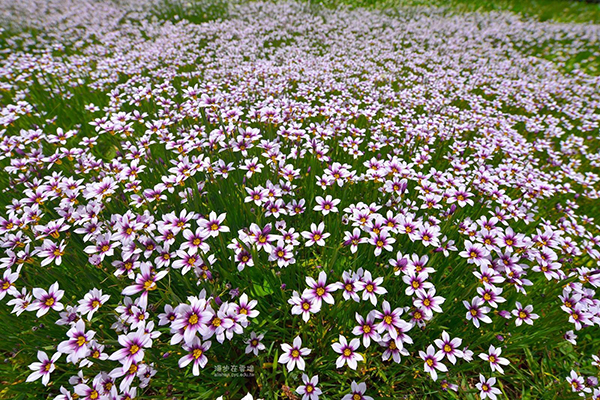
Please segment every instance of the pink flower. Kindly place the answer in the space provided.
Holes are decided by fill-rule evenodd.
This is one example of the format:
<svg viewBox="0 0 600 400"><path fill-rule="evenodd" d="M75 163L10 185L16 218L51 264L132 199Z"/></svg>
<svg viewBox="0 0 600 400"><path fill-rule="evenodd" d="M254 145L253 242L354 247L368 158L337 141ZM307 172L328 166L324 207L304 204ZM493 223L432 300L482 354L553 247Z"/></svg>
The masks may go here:
<svg viewBox="0 0 600 400"><path fill-rule="evenodd" d="M27 377L26 381L29 382L35 381L41 377L43 385L45 386L49 383L50 375L55 369L55 363L62 354L58 352L53 355L51 359L49 359L46 353L42 351L38 351L37 354L38 360L41 362L35 362L28 366L33 372Z"/></svg>
<svg viewBox="0 0 600 400"><path fill-rule="evenodd" d="M330 213L338 213L337 205L342 201L338 199L333 199L331 195L328 195L324 198L318 195L315 199L317 205L312 209L315 211L321 211L324 216Z"/></svg>
<svg viewBox="0 0 600 400"><path fill-rule="evenodd" d="M254 355L258 355L259 351L264 350L265 350L265 346L261 341L264 337L264 335L262 334L257 335L254 331L250 333L250 338L245 341L246 345L248 346L244 349L246 354L253 353Z"/></svg>
<svg viewBox="0 0 600 400"><path fill-rule="evenodd" d="M379 334L389 333L393 340L400 336L400 332L408 332L413 326L400 318L404 311L402 308L396 308L392 311L390 304L387 300L384 300L382 304L382 312L375 310L372 311L374 317L382 320L376 325L376 329Z"/></svg>
<svg viewBox="0 0 600 400"><path fill-rule="evenodd" d="M358 361L363 361L364 359L362 355L356 353L356 351L360 345L360 342L358 338L352 339L349 344L344 336L340 335L338 343L333 343L332 347L335 352L340 354L336 361L336 367L341 368L344 364L348 364L349 368L356 370Z"/></svg>
<svg viewBox="0 0 600 400"><path fill-rule="evenodd" d="M344 232L344 240L343 244L346 246L350 246L350 249L353 254L356 253L359 244L366 243L368 238L361 237L361 230L358 228L354 228L352 232L348 231Z"/></svg>
<svg viewBox="0 0 600 400"><path fill-rule="evenodd" d="M504 371L501 365L507 365L511 363L506 358L500 357L502 350L501 348L496 348L491 344L487 353L482 353L478 355L481 359L489 361L492 371L497 371L503 375Z"/></svg>
<svg viewBox="0 0 600 400"><path fill-rule="evenodd" d="M302 377L303 385L300 385L296 390L296 392L302 395L302 400L317 400L322 393L321 389L317 387L318 383L318 376L316 375L309 379L307 375L303 373Z"/></svg>
<svg viewBox="0 0 600 400"><path fill-rule="evenodd" d="M463 243L465 243L465 250L459 253L460 256L467 259L467 263L472 264L479 266L486 266L490 264L489 256L490 252L482 245L478 243L473 243L467 240Z"/></svg>
<svg viewBox="0 0 600 400"><path fill-rule="evenodd" d="M386 289L380 286L383 282L383 277L379 277L373 280L370 271L366 271L360 281L356 282L356 288L358 291L363 290L362 297L363 300L370 300L374 307L377 303L377 299L376 295L381 295L387 293Z"/></svg>
<svg viewBox="0 0 600 400"><path fill-rule="evenodd" d="M311 299L305 296L305 293L301 296L294 290L292 297L288 301L288 303L293 305L292 309L291 311L293 315L302 315L302 318L306 323L309 319L311 313L316 313L320 311L321 307L321 302L317 301L316 298Z"/></svg>
<svg viewBox="0 0 600 400"><path fill-rule="evenodd" d="M494 400L498 399L496 395L502 393L500 389L493 387L496 382L496 378L492 377L486 380L486 379L481 373L479 376L480 382L476 384L477 389L480 390L480 396L482 400L488 397L490 400Z"/></svg>
<svg viewBox="0 0 600 400"><path fill-rule="evenodd" d="M205 299L200 299L190 296L188 299L191 304L183 304L179 306L179 317L172 323L172 328L176 330L183 329L184 331L183 337L186 343L191 343L197 332L208 323L212 320L213 314Z"/></svg>
<svg viewBox="0 0 600 400"><path fill-rule="evenodd" d="M18 295L18 291L15 287L14 283L18 279L21 267L20 265L15 272L12 272L10 268L9 268L4 271L2 279L0 279L0 301L5 297L7 293L14 297Z"/></svg>
<svg viewBox="0 0 600 400"><path fill-rule="evenodd" d="M580 393L585 397L584 393L590 393L592 389L586 387L584 379L575 371L571 369L570 376L566 378L567 381L571 387L572 392Z"/></svg>
<svg viewBox="0 0 600 400"><path fill-rule="evenodd" d="M149 292L157 289L156 282L164 277L168 272L168 270L163 270L158 272L154 271L150 263L146 262L140 264L140 273L137 274L134 285L131 285L122 290L122 294L129 296L141 292L143 292L140 298L140 307L146 310L148 294Z"/></svg>
<svg viewBox="0 0 600 400"><path fill-rule="evenodd" d="M358 313L355 314L355 317L359 325L354 327L352 333L357 336L362 336L363 344L365 348L369 348L372 339L376 341L380 341L380 336L376 329L376 325L374 321L377 310L373 310L368 314L366 319L364 318Z"/></svg>
<svg viewBox="0 0 600 400"><path fill-rule="evenodd" d="M351 386L351 393L348 394L344 396L341 400L373 400L373 398L369 396L365 396L364 394L366 391L366 383L362 382L358 384L354 381L352 381Z"/></svg>
<svg viewBox="0 0 600 400"><path fill-rule="evenodd" d="M199 368L204 368L208 361L208 360L205 354L211 346L211 342L206 340L203 344L198 337L194 337L190 344L184 344L183 347L189 353L179 359L178 364L181 369L193 362L192 372L194 376L198 376L200 372L199 373Z"/></svg>
<svg viewBox="0 0 600 400"><path fill-rule="evenodd" d="M44 258L41 263L41 266L45 266L53 262L57 265L60 265L62 262L62 257L65 253L65 246L64 240L57 244L48 239L44 239L41 249L38 254L39 256Z"/></svg>
<svg viewBox="0 0 600 400"><path fill-rule="evenodd" d="M111 355L108 359L118 361L123 364L123 369L128 369L132 363L138 363L144 359L144 347L150 347L152 342L150 336L145 333L144 330L138 330L125 335L121 335L118 337L118 341L123 347L122 349L118 350Z"/></svg>
<svg viewBox="0 0 600 400"><path fill-rule="evenodd" d="M213 210L209 215L207 219L200 219L199 222L200 227L204 228L207 232L209 236L214 237L218 236L219 233L224 232L229 232L230 230L227 226L223 225L223 221L224 221L226 217L226 213L223 213L218 216Z"/></svg>
<svg viewBox="0 0 600 400"><path fill-rule="evenodd" d="M304 297L310 300L314 300L319 307L321 305L321 301L324 301L329 304L334 304L334 297L330 294L339 288L334 284L326 285L327 276L325 272L321 271L318 276L317 282L311 277L306 277L306 282L309 288L303 293Z"/></svg>
<svg viewBox="0 0 600 400"><path fill-rule="evenodd" d="M285 364L289 372L291 371L297 366L299 370L305 370L305 362L302 357L310 354L311 350L307 348L302 348L302 339L298 336L293 339L293 345L286 344L282 344L281 347L284 353L279 356L278 363Z"/></svg>
<svg viewBox="0 0 600 400"><path fill-rule="evenodd" d="M87 319L91 320L93 315L103 304L107 302L110 297L109 295L104 295L102 291L95 288L89 292L85 295L83 299L79 300L79 305L76 310L83 316L87 315Z"/></svg>
<svg viewBox="0 0 600 400"><path fill-rule="evenodd" d="M462 344L462 339L458 338L450 339L449 334L445 331L443 331L441 339L437 339L434 341L436 345L440 350L441 354L447 358L452 364L456 364L456 357L462 358L464 354L458 347Z"/></svg>
<svg viewBox="0 0 600 400"><path fill-rule="evenodd" d="M382 231L378 234L371 234L370 238L368 239L368 243L373 245L375 248L374 252L375 256L379 256L384 249L387 251L392 251L393 248L392 245L396 240L388 235L388 232Z"/></svg>
<svg viewBox="0 0 600 400"><path fill-rule="evenodd" d="M331 235L328 233L324 233L325 224L322 221L318 226L314 223L311 223L311 232L305 231L300 233L307 241L305 244L306 247L309 247L316 243L319 246L325 246L325 239Z"/></svg>
<svg viewBox="0 0 600 400"><path fill-rule="evenodd" d="M35 316L39 317L47 313L51 309L56 311L60 311L64 309L63 304L59 302L62 298L64 294L64 291L58 289L58 282L53 283L50 287L47 293L44 289L38 288L33 288L33 295L36 299L31 305L30 310L38 310Z"/></svg>
<svg viewBox="0 0 600 400"><path fill-rule="evenodd" d="M467 301L463 301L464 306L468 309L466 316L467 320L472 320L472 321L476 328L480 328L480 321L487 323L491 323L492 321L490 317L486 315L491 309L482 305L482 301L477 297L473 297L471 304Z"/></svg>
<svg viewBox="0 0 600 400"><path fill-rule="evenodd" d="M419 357L425 361L424 366L425 371L429 373L434 381L436 381L438 376L436 370L447 372L448 370L446 366L440 362L444 356L441 351L436 352L433 345L428 345L427 352L419 351Z"/></svg>
<svg viewBox="0 0 600 400"><path fill-rule="evenodd" d="M60 343L57 347L57 351L64 354L67 354L67 361L75 363L80 359L88 355L89 351L89 343L96 333L93 331L89 331L85 332L85 324L82 318L75 323L67 333L69 339Z"/></svg>
<svg viewBox="0 0 600 400"><path fill-rule="evenodd" d="M517 309L512 310L512 314L517 317L515 320L516 325L519 326L524 322L529 325L533 325L533 320L539 318L539 315L532 313L533 309L533 305L529 305L523 308L520 302L516 302Z"/></svg>

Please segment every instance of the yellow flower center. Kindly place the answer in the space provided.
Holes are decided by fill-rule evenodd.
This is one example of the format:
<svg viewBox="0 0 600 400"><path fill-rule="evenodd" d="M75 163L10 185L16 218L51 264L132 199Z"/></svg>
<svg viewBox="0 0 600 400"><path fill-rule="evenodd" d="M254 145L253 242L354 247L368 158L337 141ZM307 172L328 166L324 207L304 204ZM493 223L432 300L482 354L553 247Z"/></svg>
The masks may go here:
<svg viewBox="0 0 600 400"><path fill-rule="evenodd" d="M150 280L145 281L143 287L144 285L144 289L148 291L156 290L157 288L157 286L154 280L150 279Z"/></svg>
<svg viewBox="0 0 600 400"><path fill-rule="evenodd" d="M131 375L135 374L137 372L138 368L136 364L132 364L129 369L128 372Z"/></svg>
<svg viewBox="0 0 600 400"><path fill-rule="evenodd" d="M80 335L77 339L77 341L76 342L79 347L82 347L87 341L86 337L82 335Z"/></svg>
<svg viewBox="0 0 600 400"><path fill-rule="evenodd" d="M188 318L188 320L189 324L194 325L198 323L199 319L198 315L194 313Z"/></svg>

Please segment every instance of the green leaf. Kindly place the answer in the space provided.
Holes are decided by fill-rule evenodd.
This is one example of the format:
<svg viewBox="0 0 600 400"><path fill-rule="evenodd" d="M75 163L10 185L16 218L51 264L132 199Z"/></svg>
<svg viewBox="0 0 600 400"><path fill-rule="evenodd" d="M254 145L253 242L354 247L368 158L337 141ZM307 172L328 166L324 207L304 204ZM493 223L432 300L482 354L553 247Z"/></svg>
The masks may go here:
<svg viewBox="0 0 600 400"><path fill-rule="evenodd" d="M259 297L263 297L274 293L274 291L266 280L263 280L263 284L261 285L254 284L253 287L255 294Z"/></svg>

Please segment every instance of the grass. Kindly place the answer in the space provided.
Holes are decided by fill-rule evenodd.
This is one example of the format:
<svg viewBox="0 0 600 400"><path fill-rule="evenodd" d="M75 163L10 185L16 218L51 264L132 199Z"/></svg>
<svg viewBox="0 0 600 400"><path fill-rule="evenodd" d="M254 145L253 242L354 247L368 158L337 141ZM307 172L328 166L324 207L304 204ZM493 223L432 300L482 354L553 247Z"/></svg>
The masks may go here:
<svg viewBox="0 0 600 400"><path fill-rule="evenodd" d="M519 301L534 305L541 317L534 327L518 327L495 314L493 323L478 329L466 321L462 300L473 298L481 283L470 274L475 267L452 251L448 257L400 234L392 252L377 256L365 245L354 254L343 245L345 226L339 214L323 216L313 210L316 195L330 194L341 201L340 209L359 202L390 204L386 209L399 209L382 190L382 181L347 181L343 188L334 184L325 191L316 186L317 179L329 166L311 152L286 160L302 170L294 180L294 197L307 199L307 214L280 217L299 232L310 230L311 223L324 220L331 235L325 247L298 247L295 264L282 269L267 259L267 255L249 246L257 265L240 272L226 244L252 223L265 224L276 220L245 200L245 188L277 181L283 177L275 162L248 180L242 170L234 170L228 179L219 178L212 167L184 178L174 193L165 192L166 199L133 208L133 194L119 187L115 195L104 198L106 208L99 217L110 229L111 216L144 211L160 217L190 209L206 215L210 212L227 213L226 222L232 232L209 240L216 263L209 268L215 277L207 279L190 272L185 276L173 269L151 294L150 316L154 319L166 304L178 305L202 288L215 297L227 300L235 287L257 301L260 315L245 333L220 346L214 339L208 366L199 378L176 363L185 352L180 346L171 346L168 327L157 328L161 333L144 360L160 367L151 387L138 393L143 399L241 397L247 392L259 393L266 399L299 399L292 391L301 383L299 370L290 372L278 362L282 343L290 343L296 335L302 336L305 345L313 349L307 371L318 375L327 400L349 394L351 380L368 382L368 394L376 398L448 398L470 400L479 399L478 374L492 375L488 365L477 358L491 343L506 346L503 355L511 360L505 375L495 374L504 399L576 399L564 379L574 367L586 376L597 375L589 363L589 356L600 351L600 339L592 329L581 335L577 347L561 339L565 329L571 328L557 298L566 284L578 280L574 276L556 283L532 272L529 296L517 292L513 284L505 285L506 310ZM355 313L365 314L386 299L395 306L414 307L402 281L386 263L398 250L405 254L427 255L436 272L429 279L446 299L442 309L424 328L413 327L411 353L398 364L382 361L380 345L360 349L366 360L357 371L336 368L330 345L342 334L351 338ZM27 114L7 126L6 136L18 137L32 127L42 127L45 133L54 133L57 127L80 130L64 147L79 147L81 137L97 137L98 141L86 154L108 162L132 164L133 150L148 127L135 122L132 135L95 131L88 123L100 115L83 110L90 102L102 107L109 106L108 91L93 90L87 76L82 86L72 87L52 79L43 84L32 78L16 86L43 115ZM48 393L54 395L80 369L62 359L48 389L25 381L38 348L50 354L65 337L66 327L55 325L56 311L41 319L29 311L16 318L4 301L0 306L0 355L5 359L0 368L0 399L38 399ZM92 287L102 288L112 298L88 323L111 355L118 347L118 332L110 328L117 314L115 309L131 279L113 276L115 256L94 267L83 250L88 244L71 231L59 235L70 243L61 265L40 266L38 258L24 261L19 286L46 288L55 281L68 291L63 303L75 305ZM139 111L149 113L148 120L166 120L181 105L194 103L183 90L210 81L196 71L221 72L203 51L212 43L205 38L185 50L197 54L200 61L182 65L167 81L169 88L135 104L129 89L139 87L138 79L147 79L155 88L166 83L144 70L131 76L122 75L114 85L124 88L122 102L111 101L111 113ZM343 301L340 292L335 294L336 304L324 307L305 324L299 315L291 315L288 301L295 290L300 292L306 287L305 278L327 270L329 282L339 280L343 272L364 268L383 278L388 294L373 307L367 302ZM391 2L348 2L342 4L382 9L431 5L446 7L452 13L507 10L544 20L585 22L598 21L598 6L575 2L472 2L455 0L451 3L395 0ZM402 149L401 157L411 160L433 148L431 161L423 165L441 171L456 172L451 160L459 152L474 165L484 158L473 145L481 139L479 126L446 139L434 133L426 144L403 130L389 140L406 139L385 150ZM445 393L423 370L423 362L417 355L446 329L475 351L475 364L459 362L446 377L459 386L461 391ZM596 200L559 193L547 198L532 190L528 199L522 186L505 185L506 195L514 200L532 200L530 210L536 214L531 224L516 220L511 227L532 237L543 219L557 223L566 213L558 206L577 205L577 216L600 217L600 206ZM167 2L152 12L152 16L164 21L200 23L230 18L228 3L217 0L206 2ZM461 247L466 236L457 227L459 221L476 220L494 209L494 196L474 187L475 207L458 208L451 216L427 208L416 211L421 217L436 216L444 233ZM228 81L223 93L241 87L239 106L247 110L255 106L272 80L282 72L246 70L236 75L232 65L220 78ZM152 157L140 159L147 169L138 176L142 187L151 188L169 174L170 162L178 160L191 137L186 137L169 149L160 140L146 146ZM194 130L213 133L239 122L219 115L208 119L209 107L196 116L175 121L165 129L178 138ZM47 177L53 172L76 176L89 184L115 173L113 164L79 173L76 160L65 158L59 163L32 167L33 177ZM303 69L278 96L312 104L344 100L339 87L315 87L320 95L310 103L310 92L298 93L307 84ZM255 146L246 157L225 146L215 148L198 146L187 151L192 156L202 155L239 166L246 158L257 157L266 163L272 160ZM290 155L299 148L296 143L279 132L282 125L255 119L247 125L260 131L265 140L281 139L281 152ZM341 146L348 134L332 135L328 157L363 170L362 159L358 161ZM15 184L4 169L0 174L2 207L23 196L24 184ZM386 113L380 112L373 116L347 117L351 127L370 135L383 130L378 124ZM244 354L244 340L250 330L265 332L266 350L254 359ZM411 83L403 75L392 81L378 80L371 89L396 93ZM254 367L252 377L218 376L216 371L230 365ZM325 108L301 121L304 128L335 120L335 115ZM419 202L426 183L412 178L402 201ZM566 272L595 263L591 255L586 253L560 264ZM598 171L582 154L558 156L563 165L577 159L580 172ZM523 122L510 131L530 145L544 134L530 132ZM94 367L82 369L90 381L98 371L114 368L115 362L96 359ZM449 89L442 93L461 111L473 111L468 102ZM42 204L44 223L58 219L57 201ZM503 114L534 119L535 113L504 103ZM267 51L281 49L295 42L285 35L270 40ZM510 154L500 147L486 163L497 168ZM457 113L440 108L436 116L451 124L460 125ZM488 107L494 104L495 96L477 88L472 91ZM527 51L554 59L552 44ZM17 90L2 93L3 106L17 102ZM356 82L348 97L366 100L371 93L362 93ZM431 112L422 105L413 107L417 118L431 118ZM540 162L540 172L560 174L560 167ZM572 132L580 137L597 136L599 130L585 131L576 125ZM589 154L598 153L598 138L585 139ZM44 143L44 156L50 156L63 145ZM26 143L15 149L15 159L22 149L35 152L37 143ZM540 150L528 154L532 159L543 160L553 154ZM585 193L586 185L565 178L578 193ZM402 102L387 99L384 107L406 108ZM551 118L564 116L560 111L544 110L539 113ZM176 193L185 189L192 193L186 204ZM357 147L372 157L378 157L364 142ZM558 150L567 139L558 137L549 147ZM518 170L529 168L528 160L515 160ZM248 28L269 22L273 17L266 15ZM235 141L235 130L226 133L224 143ZM428 72L424 69L413 72L417 82ZM452 147L459 142L471 145L465 151ZM595 49L589 48L580 61L589 58ZM564 70L572 70L576 63L569 60ZM36 241L28 227L23 235ZM333 8L341 2L319 2ZM392 122L404 127L401 115ZM321 18L320 10L305 18ZM178 236L173 249L185 242ZM6 168L11 161L8 157L0 162ZM175 102L166 106L162 95ZM364 75L360 81L368 82L372 77ZM59 86L62 92L50 93ZM599 230L588 227L593 235Z"/></svg>
<svg viewBox="0 0 600 400"><path fill-rule="evenodd" d="M526 17L542 21L569 22L588 24L595 24L600 23L600 2L595 1L561 0L499 0L495 1L483 0L357 0L311 0L311 3L317 3L332 7L337 7L341 5L346 5L352 7L366 7L384 10L399 7L438 7L454 13L508 11L520 14Z"/></svg>

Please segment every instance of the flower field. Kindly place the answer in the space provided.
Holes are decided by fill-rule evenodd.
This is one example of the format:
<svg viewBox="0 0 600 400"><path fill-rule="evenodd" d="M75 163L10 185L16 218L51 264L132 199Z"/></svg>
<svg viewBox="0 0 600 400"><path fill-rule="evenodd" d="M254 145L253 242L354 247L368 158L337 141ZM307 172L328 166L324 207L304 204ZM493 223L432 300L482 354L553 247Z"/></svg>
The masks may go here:
<svg viewBox="0 0 600 400"><path fill-rule="evenodd" d="M136 399L492 399L600 399L600 45L600 25L539 21L511 13L453 13L436 8L336 9L299 2L188 3L175 0L0 0L0 355L0 399L115 400Z"/></svg>

